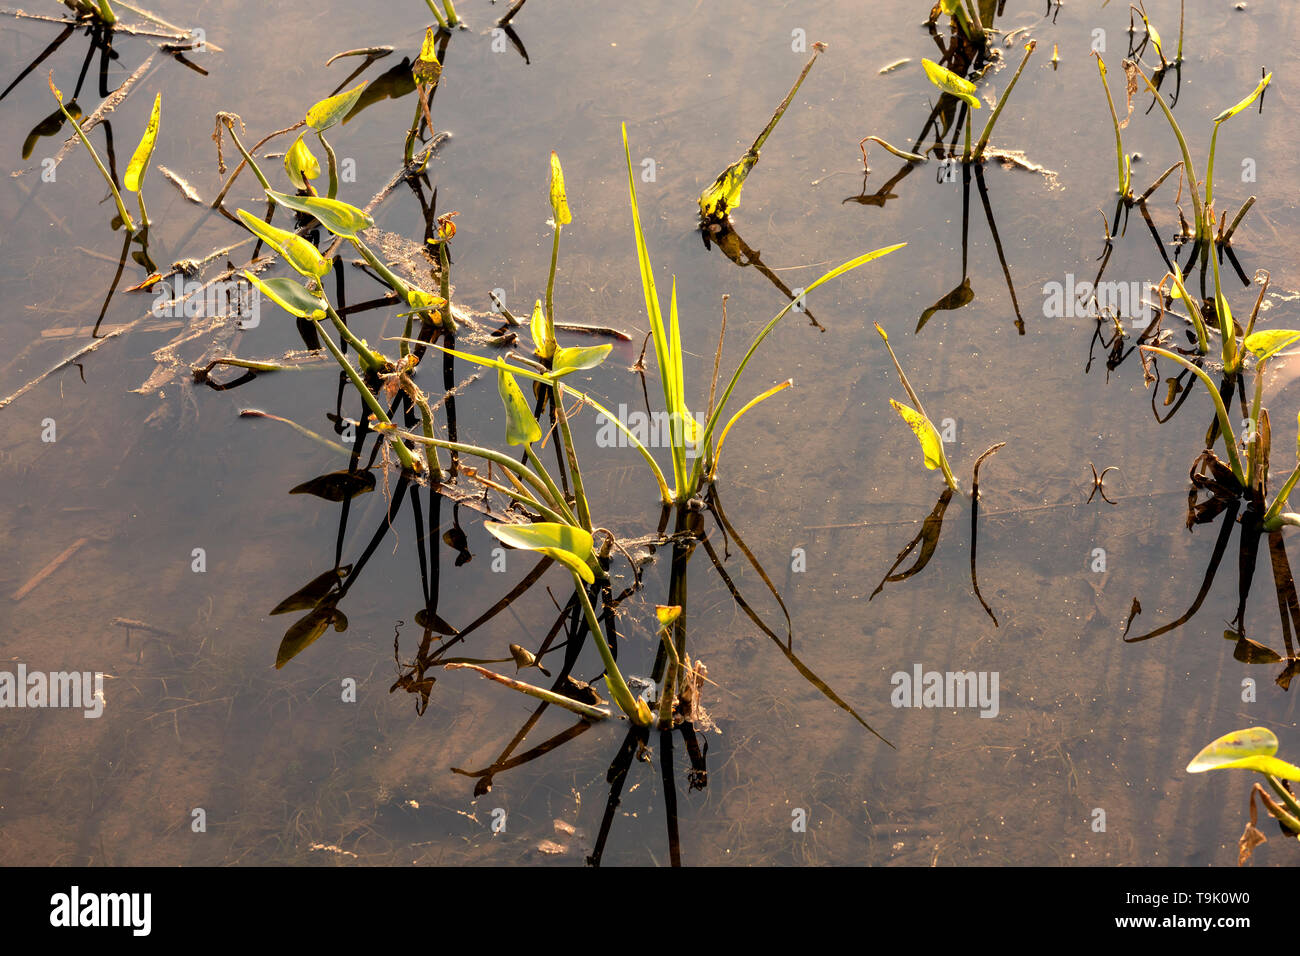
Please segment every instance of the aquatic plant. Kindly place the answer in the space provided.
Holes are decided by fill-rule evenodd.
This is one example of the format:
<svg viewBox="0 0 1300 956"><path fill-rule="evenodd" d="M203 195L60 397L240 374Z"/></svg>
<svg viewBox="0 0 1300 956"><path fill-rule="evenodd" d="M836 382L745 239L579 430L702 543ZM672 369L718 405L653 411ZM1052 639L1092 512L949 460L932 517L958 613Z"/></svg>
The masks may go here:
<svg viewBox="0 0 1300 956"><path fill-rule="evenodd" d="M141 218L140 229L148 229L148 220L142 193L144 176L157 138L161 105L161 93L156 96L148 124L140 142L132 156L124 180L124 187L137 195ZM120 219L129 233L136 232L137 227L124 202L116 183L78 122L65 108L62 91L55 86L52 71L49 75L49 87L65 120L71 127L88 152L112 193Z"/></svg>
<svg viewBox="0 0 1300 956"><path fill-rule="evenodd" d="M826 43L814 42L812 54L785 98L777 108L763 130L744 154L720 173L712 184L702 192L698 201L702 222L716 226L722 224L739 205L741 191L746 179L759 159L760 150L782 117L818 57L826 48Z"/></svg>
<svg viewBox="0 0 1300 956"><path fill-rule="evenodd" d="M1281 802L1273 801L1258 782L1253 786L1249 805L1250 819L1239 841L1238 864L1242 864L1252 855L1254 848L1266 841L1264 834L1258 830L1255 797L1259 797L1268 811L1292 838L1300 839L1300 805L1284 781L1300 781L1300 768L1275 756L1280 745L1276 735L1267 727L1251 727L1221 736L1201 750L1186 766L1187 773L1199 773L1220 769L1246 769L1261 774Z"/></svg>

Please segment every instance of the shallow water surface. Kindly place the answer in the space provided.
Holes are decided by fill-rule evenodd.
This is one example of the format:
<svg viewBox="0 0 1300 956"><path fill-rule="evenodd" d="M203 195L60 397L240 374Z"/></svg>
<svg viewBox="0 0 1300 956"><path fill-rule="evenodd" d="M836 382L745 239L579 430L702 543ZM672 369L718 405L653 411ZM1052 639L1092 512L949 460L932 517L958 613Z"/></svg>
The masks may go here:
<svg viewBox="0 0 1300 956"><path fill-rule="evenodd" d="M251 358L302 347L290 317L265 302L256 329L215 328L159 354L184 328L155 321L108 341L0 408L0 656L10 668L104 672L106 711L6 710L0 716L0 863L84 864L608 863L1233 865L1246 810L1246 774L1187 775L1185 764L1208 741L1239 726L1266 725L1296 754L1295 696L1274 682L1285 664L1242 664L1222 632L1232 627L1287 656L1266 540L1240 621L1236 533L1195 615L1164 635L1126 644L1123 629L1137 597L1130 639L1178 619L1195 600L1221 525L1185 526L1187 476L1213 412L1200 385L1166 424L1165 382L1146 387L1136 352L1109 371L1093 318L1052 317L1045 285L1095 279L1115 209L1115 141L1090 50L1100 29L1120 114L1128 18L1117 4L1005 2L993 23L1016 35L979 87L1000 97L1031 36L1038 45L991 139L1053 175L990 161L963 183L870 147L866 181L857 142L868 133L912 150L938 97L919 64L938 53L919 4L663 2L653 12L611 3L526 4L512 24L528 58L491 31L505 5L461 0L468 27L450 37L431 116L450 137L432 158L420 193L403 183L374 212L378 227L419 244L434 188L438 213L455 211L454 302L484 314L493 288L523 317L545 287L550 250L547 154L560 153L575 221L564 230L554 299L565 320L627 330L606 363L572 382L611 406L646 407L636 361L648 327L635 259L619 124L627 126L642 214L662 296L676 276L691 402L704 406L726 292L728 371L764 322L825 269L869 250L902 241L908 246L811 293L807 315L791 314L762 346L736 397L792 377L796 384L749 414L728 440L716 492L727 517L786 601L792 627L733 538L712 529L709 541L741 596L778 636L763 634L698 547L689 566L689 648L708 667L693 755L682 733L629 748L626 721L585 725L551 707L519 738L535 702L462 671L413 674L429 591L444 622L462 631L514 587L536 562L510 551L500 572L479 515L419 488L387 524L396 471L346 508L289 490L346 460L276 423L238 417L254 407L329 434L343 384L325 366L267 375L225 392L195 384L187 367L210 347ZM205 76L162 54L92 140L123 171L156 91L163 91L162 129L147 182L151 256L161 267L242 241L243 229L183 196L155 167L168 166L210 201L223 184L210 135L219 109L239 113L251 144L338 88L360 59L325 60L349 47L394 46L360 76L373 81L418 54L429 11L422 3L275 5L160 2L154 11L222 48L187 55ZM153 294L123 292L149 273L131 258L115 284L123 239L99 174L80 145L41 179L67 132L23 143L53 108L46 73L70 95L91 42L73 33L0 101L0 224L0 397L12 394L87 343L106 300L100 333L144 316ZM1190 2L1175 112L1202 167L1213 117L1274 71L1263 109L1237 115L1219 134L1215 204L1229 212L1258 197L1231 245L1245 275L1272 274L1260 327L1296 325L1297 164L1287 117L1297 73L1294 6ZM874 590L943 490L888 401L905 397L872 323L880 323L935 421L964 488L980 451L1008 443L981 466L977 572L986 612L972 590L970 507L950 506L933 559L919 574ZM589 409L573 422L598 523L633 538L659 525L655 484L633 450L601 448ZM397 172L416 99L409 91L366 107L328 135L347 169L339 197L362 206ZM734 221L743 267L701 242L695 197L752 142L808 56L799 38L829 44L763 150ZM277 647L296 616L268 613L315 576L366 556L340 607L347 619L276 670ZM499 660L510 643L537 648L569 591L567 574L555 569L452 653ZM668 602L668 549L619 608L620 665L649 675L657 645L654 606ZM897 707L895 675L915 670L996 675L997 707ZM1139 191L1180 157L1169 127L1144 93L1124 134ZM1166 270L1159 245L1135 208L1105 265L1107 280L1155 283ZM482 374L456 396L461 439L499 445L504 420L492 377ZM0 80L7 85L61 33L56 23L0 18ZM1271 386L1274 486L1289 470L1294 357ZM114 89L155 51L148 37L117 36L106 89ZM1172 256L1177 172L1148 203L1156 234ZM402 329L393 307L358 314L354 324L373 343ZM1242 320L1256 299L1224 262L1224 289ZM242 175L226 205L262 211L256 181ZM917 320L966 278L970 304ZM1166 40L1177 35L1177 4L1147 3ZM88 114L100 100L97 53L77 98ZM1290 864L1292 850L1275 839L1255 853L1258 864ZM348 302L381 293L349 264ZM247 246L214 258L208 272L247 261ZM573 674L592 678L601 664L588 647ZM1117 466L1094 498L1090 467ZM827 687L891 746L827 698ZM468 562L442 536L461 528Z"/></svg>

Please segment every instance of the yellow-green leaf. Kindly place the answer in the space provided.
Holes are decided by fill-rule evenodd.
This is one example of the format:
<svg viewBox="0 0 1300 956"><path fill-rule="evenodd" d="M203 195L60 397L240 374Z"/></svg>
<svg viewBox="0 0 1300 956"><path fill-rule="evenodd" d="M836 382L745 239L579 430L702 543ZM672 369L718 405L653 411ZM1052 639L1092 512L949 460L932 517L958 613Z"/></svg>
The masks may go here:
<svg viewBox="0 0 1300 956"><path fill-rule="evenodd" d="M286 311L299 318L321 319L325 317L325 303L295 280L284 277L263 280L246 270L242 273L257 289Z"/></svg>
<svg viewBox="0 0 1300 956"><path fill-rule="evenodd" d="M744 182L758 159L758 153L747 152L744 156L726 168L699 197L699 205L702 217L709 220L721 220L738 207Z"/></svg>
<svg viewBox="0 0 1300 956"><path fill-rule="evenodd" d="M316 196L295 196L267 189L267 195L285 207L313 216L332 233L347 239L355 239L358 233L374 226L374 219L363 210L339 200Z"/></svg>
<svg viewBox="0 0 1300 956"><path fill-rule="evenodd" d="M591 534L580 528L564 524L545 522L536 522L529 524L507 524L487 520L484 524L485 529L500 541L512 547L544 554L560 562L589 584L594 582L594 574L589 564L593 558Z"/></svg>
<svg viewBox="0 0 1300 956"><path fill-rule="evenodd" d="M284 159L284 165L290 181L297 189L304 190L308 188L308 180L318 178L322 172L319 162L306 145L301 133L286 153Z"/></svg>
<svg viewBox="0 0 1300 956"><path fill-rule="evenodd" d="M943 461L942 441L937 431L927 417L908 406L891 399L890 403L916 435L921 446L925 468L932 470L941 468Z"/></svg>
<svg viewBox="0 0 1300 956"><path fill-rule="evenodd" d="M530 320L530 330L534 344L535 354L544 360L550 359L556 352L557 346L552 327L545 317L540 299L535 301L535 305Z"/></svg>
<svg viewBox="0 0 1300 956"><path fill-rule="evenodd" d="M568 205L563 173L559 158L556 152L552 151L550 159L550 171L549 192L554 221L558 226L569 225L572 221L572 216Z"/></svg>
<svg viewBox="0 0 1300 956"><path fill-rule="evenodd" d="M307 125L319 133L345 119L360 97L366 86L368 81L364 81L358 86L322 100L313 105L306 114L305 120Z"/></svg>
<svg viewBox="0 0 1300 956"><path fill-rule="evenodd" d="M982 106L975 94L976 88L974 84L937 63L927 58L923 58L922 63L927 76L935 86L967 103L971 109L978 109Z"/></svg>
<svg viewBox="0 0 1300 956"><path fill-rule="evenodd" d="M413 76L418 84L429 85L437 83L441 72L441 65L437 58L435 36L433 28L427 28L420 55L412 69Z"/></svg>
<svg viewBox="0 0 1300 956"><path fill-rule="evenodd" d="M513 446L530 444L541 439L542 432L522 391L511 373L498 368L498 390L504 406L507 420L507 443Z"/></svg>
<svg viewBox="0 0 1300 956"><path fill-rule="evenodd" d="M242 209L238 209L238 216L248 229L279 253L299 273L310 278L318 279L325 275L331 268L330 262L322 257L316 247L302 237L290 232L272 226Z"/></svg>
<svg viewBox="0 0 1300 956"><path fill-rule="evenodd" d="M657 618L661 627L668 627L675 623L680 616L682 612L681 606L675 605L668 606L656 605L655 609Z"/></svg>
<svg viewBox="0 0 1300 956"><path fill-rule="evenodd" d="M1272 72L1264 76L1252 93L1235 105L1216 116L1213 122L1217 124L1225 121L1248 107L1258 99L1271 82Z"/></svg>
<svg viewBox="0 0 1300 956"><path fill-rule="evenodd" d="M1244 340L1244 347L1255 355L1258 361L1263 361L1300 339L1300 331L1276 329L1254 332Z"/></svg>
<svg viewBox="0 0 1300 956"><path fill-rule="evenodd" d="M1279 745L1276 735L1267 727L1251 727L1221 736L1202 749L1187 765L1187 773L1198 773L1220 768L1245 766L1241 761L1264 757L1273 757Z"/></svg>
<svg viewBox="0 0 1300 956"><path fill-rule="evenodd" d="M605 344L597 346L569 347L559 348L555 351L552 371L557 377L574 371L591 369L600 365L612 350L612 345Z"/></svg>
<svg viewBox="0 0 1300 956"><path fill-rule="evenodd" d="M130 191L138 192L142 186L147 167L155 145L159 128L161 101L161 93L157 93L148 123L140 142L131 159L123 180L125 188Z"/></svg>

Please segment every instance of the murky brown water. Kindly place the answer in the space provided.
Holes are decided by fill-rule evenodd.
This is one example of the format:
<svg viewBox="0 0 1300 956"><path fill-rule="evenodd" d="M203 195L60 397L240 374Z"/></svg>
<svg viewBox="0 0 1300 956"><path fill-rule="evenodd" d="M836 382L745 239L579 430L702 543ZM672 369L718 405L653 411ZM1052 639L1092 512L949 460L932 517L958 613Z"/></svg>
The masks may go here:
<svg viewBox="0 0 1300 956"><path fill-rule="evenodd" d="M1086 374L1094 322L1046 317L1044 284L1094 278L1116 187L1113 136L1088 46L1105 29L1113 92L1128 39L1122 10L1009 1L997 26L1028 29L1039 45L992 139L1059 174L1059 189L1035 173L988 163L982 179L1026 331L1022 336L977 185L971 186L966 268L975 300L914 330L919 314L962 280L962 183L936 182L934 161L895 182L884 205L862 203L906 164L873 147L865 189L857 141L870 133L910 149L936 97L918 62L936 54L916 4L668 2L649 15L612 4L527 5L514 23L530 61L488 32L503 6L464 0L434 107L435 125L454 134L428 168L440 211L458 210L454 274L458 302L483 311L494 287L521 313L544 288L548 260L547 153L560 151L576 221L564 231L555 301L567 319L642 331L581 385L610 403L642 401L632 364L646 325L634 254L618 123L626 121L634 163L653 159L656 179L637 184L653 262L677 277L691 387L705 394L724 291L730 294L727 368L785 299L769 279L702 246L694 197L751 142L807 56L791 49L795 30L829 44L747 181L736 229L792 290L853 255L898 241L909 246L813 293L808 303L825 334L794 315L771 336L741 383L748 395L789 376L798 386L755 410L727 443L719 489L729 517L785 595L799 658L898 748L891 750L811 686L737 606L701 552L691 562L690 638L709 675L708 787L690 790L682 738L675 739L675 798L683 863L1232 864L1246 806L1246 774L1186 775L1186 761L1209 740L1240 726L1269 725L1296 756L1295 697L1273 683L1280 665L1241 665L1222 633L1237 612L1236 538L1198 614L1154 640L1126 645L1120 635L1134 596L1143 604L1133 635L1177 618L1195 598L1219 528L1184 528L1186 478L1212 412L1199 391L1169 424L1156 423L1136 355L1106 376L1103 347ZM118 337L0 411L0 660L39 670L104 671L107 708L98 721L62 710L0 711L0 859L3 863L580 863L598 841L624 725L598 724L537 758L499 772L478 799L469 772L491 766L533 710L526 699L462 673L440 674L424 714L395 683L394 631L404 660L414 654L422 597L414 522L405 509L343 604L349 622L276 671L276 648L291 619L267 612L334 561L339 507L288 489L340 464L331 453L279 426L236 417L252 406L325 430L338 388L330 371L283 372L222 393L177 380L140 395L170 330ZM419 49L428 9L416 3L277 5L280 32L258 26L265 5L158 3L165 19L201 25L223 52L192 55L207 77L163 57L112 119L117 169L124 169L156 89L165 92L156 157L210 199L220 186L210 134L216 110L238 111L253 138L293 122L360 61L323 62L347 47L396 46L362 76L373 79ZM24 162L23 138L52 108L45 72L70 92L89 43L73 35L0 102L3 168L26 171L0 184L0 396L9 394L88 341L122 247L99 175L80 146L43 183L41 162L63 139L40 139ZM1274 71L1263 112L1239 115L1220 134L1216 188L1222 209L1259 196L1233 245L1245 271L1272 273L1268 326L1295 326L1296 162L1288 123L1298 24L1291 5L1192 2L1176 112L1202 165L1212 117ZM933 417L954 419L953 465L964 484L976 454L998 440L1009 444L981 469L980 583L997 628L969 590L969 512L951 508L931 565L868 599L942 489L887 401L903 395L871 323L881 322ZM658 521L654 486L632 451L599 449L589 414L575 424L598 523L640 534ZM602 863L667 863L665 791L656 761L633 761L603 847ZM413 97L374 104L330 137L357 175L339 196L362 205L398 168ZM532 567L512 554L505 574L490 572L492 541L462 508L472 562L441 548L439 614L462 628ZM243 239L242 230L184 199L156 170L147 181L154 259L162 265ZM999 710L893 708L891 674L923 669L997 673ZM535 646L555 613L541 588L476 632L469 653L501 657L508 642ZM1125 138L1141 190L1179 155L1168 126L1141 96ZM627 670L648 674L654 650L653 605L666 599L666 559L623 609ZM1136 210L1108 263L1107 279L1157 280L1165 264ZM6 85L59 34L56 24L0 19L0 80ZM462 435L498 444L502 414L487 377L459 398ZM1245 622L1251 639L1283 648L1268 562L1262 555ZM233 339L239 355L274 356L298 343L287 316L266 306L261 325ZM353 562L384 517L383 490L354 500L342 551ZM404 186L377 210L379 227L419 241L424 218ZM1296 387L1269 392L1276 473L1285 475ZM733 546L727 572L773 627L781 612ZM148 40L118 37L111 89L150 55ZM109 328L141 317L152 296L115 293L102 322ZM1175 233L1174 176L1150 203L1161 237ZM523 753L574 724L548 711L516 752ZM1108 467L1113 506L1089 497L1089 463ZM1177 36L1175 3L1147 3L1165 37ZM1247 314L1256 294L1224 276L1236 312ZM18 601L12 596L72 545L73 554ZM1261 864L1294 862L1277 839L1256 853ZM241 177L228 204L252 207L256 182ZM341 701L342 679L357 680L356 703ZM97 104L93 67L79 101ZM1244 677L1258 682L1257 701L1242 702ZM352 269L349 298L370 294ZM376 340L382 312L359 320ZM128 261L122 288L147 274ZM118 617L159 629L127 634ZM1007 70L980 86L1003 92Z"/></svg>

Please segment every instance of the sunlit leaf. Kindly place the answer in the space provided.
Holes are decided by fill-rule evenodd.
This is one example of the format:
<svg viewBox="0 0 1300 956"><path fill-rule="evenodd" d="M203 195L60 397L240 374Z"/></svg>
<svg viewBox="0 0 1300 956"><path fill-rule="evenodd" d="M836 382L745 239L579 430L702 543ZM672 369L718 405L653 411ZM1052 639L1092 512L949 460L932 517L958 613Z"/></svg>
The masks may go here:
<svg viewBox="0 0 1300 956"><path fill-rule="evenodd" d="M541 439L542 432L521 389L510 372L498 368L498 388L505 410L507 422L507 443L513 446L530 444Z"/></svg>
<svg viewBox="0 0 1300 956"><path fill-rule="evenodd" d="M322 257L316 247L302 237L290 232L272 226L242 209L238 209L238 216L247 228L281 255L299 273L310 278L318 279L328 273L331 267L330 262Z"/></svg>
<svg viewBox="0 0 1300 956"><path fill-rule="evenodd" d="M588 370L596 367L602 363L612 349L612 345L606 344L597 346L569 347L560 348L555 351L552 372L557 376L580 370Z"/></svg>
<svg viewBox="0 0 1300 956"><path fill-rule="evenodd" d="M161 93L157 93L150 118L142 138L131 159L122 183L128 191L138 192L142 186L145 174L156 142L160 121Z"/></svg>
<svg viewBox="0 0 1300 956"><path fill-rule="evenodd" d="M541 300L535 300L535 305L530 320L530 330L534 346L535 353L544 360L549 359L554 355L557 349L557 345L551 325L546 321L546 317L543 311Z"/></svg>
<svg viewBox="0 0 1300 956"><path fill-rule="evenodd" d="M1251 94L1232 107L1224 111L1214 118L1214 122L1217 124L1225 121L1248 107L1258 99L1271 82L1272 72L1265 75Z"/></svg>
<svg viewBox="0 0 1300 956"><path fill-rule="evenodd" d="M1254 332L1244 340L1244 347L1253 353L1258 361L1264 361L1300 339L1300 331L1294 330L1273 329Z"/></svg>
<svg viewBox="0 0 1300 956"><path fill-rule="evenodd" d="M344 119L356 103L367 85L367 81L364 81L356 87L319 101L308 110L305 118L307 125L318 132L324 131Z"/></svg>
<svg viewBox="0 0 1300 956"><path fill-rule="evenodd" d="M418 84L429 85L437 83L441 72L441 65L437 58L435 36L433 28L427 28L420 55L412 69L412 75Z"/></svg>
<svg viewBox="0 0 1300 956"><path fill-rule="evenodd" d="M892 399L890 403L916 435L921 446L924 464L927 469L934 470L942 467L944 454L940 436L928 418L910 407Z"/></svg>
<svg viewBox="0 0 1300 956"><path fill-rule="evenodd" d="M325 303L313 294L300 283L290 278L284 277L263 280L245 269L243 274L260 292L286 311L298 318L320 319L326 317Z"/></svg>
<svg viewBox="0 0 1300 956"><path fill-rule="evenodd" d="M565 524L546 522L537 522L530 524L508 524L489 521L484 523L485 529L500 541L512 547L544 554L563 564L589 584L594 582L594 575L590 566L593 543L591 535L583 529Z"/></svg>
<svg viewBox="0 0 1300 956"><path fill-rule="evenodd" d="M568 203L563 174L559 158L556 152L552 151L550 158L550 175L549 188L550 202L555 223L561 226L572 223L572 218Z"/></svg>
<svg viewBox="0 0 1300 956"><path fill-rule="evenodd" d="M677 605L666 606L660 605L656 605L655 609L657 618L661 627L668 627L675 623L680 616L682 611L681 607Z"/></svg>
<svg viewBox="0 0 1300 956"><path fill-rule="evenodd" d="M976 85L928 58L923 58L922 63L927 76L931 82L945 92L950 94L967 103L971 109L981 109L981 103L975 94L976 90Z"/></svg>
<svg viewBox="0 0 1300 956"><path fill-rule="evenodd" d="M1199 773L1214 769L1227 769L1231 768L1248 769L1290 780L1300 780L1300 768L1274 757L1279 745L1277 736L1269 729L1262 726L1232 732L1215 740L1196 755L1186 768L1188 773Z"/></svg>
<svg viewBox="0 0 1300 956"><path fill-rule="evenodd" d="M758 160L758 153L747 152L744 156L727 167L699 197L699 205L702 218L715 221L723 219L738 207L745 180Z"/></svg>
<svg viewBox="0 0 1300 956"><path fill-rule="evenodd" d="M308 188L308 180L318 178L322 172L319 162L306 145L303 138L304 133L300 135L285 153L284 160L285 169L291 183L299 190L304 190Z"/></svg>
<svg viewBox="0 0 1300 956"><path fill-rule="evenodd" d="M349 239L355 239L358 233L374 226L374 219L359 208L336 199L314 196L295 196L267 189L267 194L276 202L290 209L313 216L333 234Z"/></svg>

